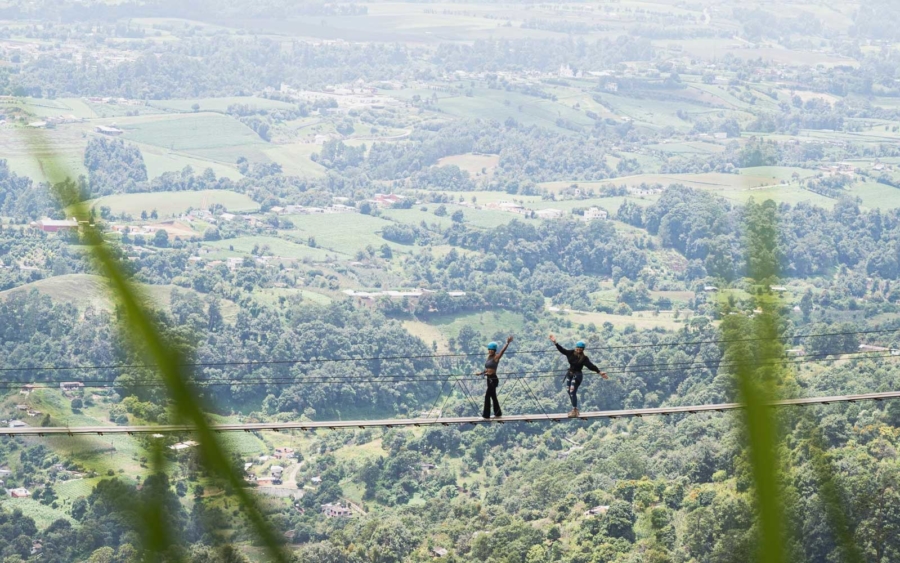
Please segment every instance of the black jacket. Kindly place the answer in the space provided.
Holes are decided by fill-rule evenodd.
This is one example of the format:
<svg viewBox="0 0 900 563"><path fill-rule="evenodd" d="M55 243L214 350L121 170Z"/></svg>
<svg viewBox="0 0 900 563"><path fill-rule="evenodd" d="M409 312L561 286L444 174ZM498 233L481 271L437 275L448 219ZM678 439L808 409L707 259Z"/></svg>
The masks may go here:
<svg viewBox="0 0 900 563"><path fill-rule="evenodd" d="M569 372L574 373L581 373L584 367L586 367L590 370L600 374L600 371L589 359L586 355L582 354L580 357L576 355L574 350L565 349L557 343L554 343L559 352L566 356L569 363Z"/></svg>

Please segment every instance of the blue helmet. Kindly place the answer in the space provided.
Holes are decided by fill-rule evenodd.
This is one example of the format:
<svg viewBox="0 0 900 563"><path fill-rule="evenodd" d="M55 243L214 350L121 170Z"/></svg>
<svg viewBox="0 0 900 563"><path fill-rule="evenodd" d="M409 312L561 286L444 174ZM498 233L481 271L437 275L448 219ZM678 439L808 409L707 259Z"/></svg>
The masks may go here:
<svg viewBox="0 0 900 563"><path fill-rule="evenodd" d="M490 342L487 346L488 350L496 351L498 348L498 344L495 342Z"/></svg>
<svg viewBox="0 0 900 563"><path fill-rule="evenodd" d="M585 347L585 343L582 341L578 341L575 347L577 348L584 349Z"/></svg>

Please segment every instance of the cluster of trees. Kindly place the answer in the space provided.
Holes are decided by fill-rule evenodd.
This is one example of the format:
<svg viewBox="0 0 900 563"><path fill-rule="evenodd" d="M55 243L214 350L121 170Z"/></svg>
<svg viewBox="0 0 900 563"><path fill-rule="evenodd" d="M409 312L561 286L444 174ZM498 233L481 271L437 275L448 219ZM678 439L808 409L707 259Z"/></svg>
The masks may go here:
<svg viewBox="0 0 900 563"><path fill-rule="evenodd" d="M412 176L415 186L456 190L469 189L470 181L464 174L452 167L428 168L446 156L469 153L499 154L500 158L491 185L493 189L500 189L515 182L531 181L538 182L562 177L584 181L598 180L619 175L607 166L605 156L608 151L607 140L570 135L533 126L520 125L512 118L502 124L489 120L452 122L427 128L418 128L411 136L412 143L374 143L365 161L366 172L375 179L392 180ZM634 173L633 168L625 171Z"/></svg>
<svg viewBox="0 0 900 563"><path fill-rule="evenodd" d="M102 137L91 137L85 149L84 164L88 171L88 177L91 191L95 196L142 191L141 184L147 182L148 176L142 153L135 145L127 144L120 140L113 140Z"/></svg>
<svg viewBox="0 0 900 563"><path fill-rule="evenodd" d="M55 207L47 186L34 183L30 178L18 175L10 169L6 159L0 159L0 215L21 218L36 218Z"/></svg>
<svg viewBox="0 0 900 563"><path fill-rule="evenodd" d="M898 249L894 243L900 226L900 216L894 211L871 210L863 212L852 198L841 196L831 211L805 203L779 205L780 225L778 255L781 261L781 275L801 277L824 275L840 266L855 269L890 280L895 280L898 274ZM680 186L673 186L666 190L658 201L644 209L627 201L618 210L617 218L637 226L645 227L650 234L658 235L663 245L677 250L687 258L700 261L710 275L731 280L744 275L746 258L743 249L744 226L759 206L752 202L746 206L735 207L723 200L704 191Z"/></svg>
<svg viewBox="0 0 900 563"><path fill-rule="evenodd" d="M421 407L436 393L434 382L416 381L436 371L432 359L354 362L351 367L320 361L325 358L390 356L403 357L411 350L426 348L426 344L408 334L400 325L376 313L355 310L348 301L325 307L299 303L276 310L259 306L241 310L233 323L224 323L220 305L215 299L203 300L197 293L177 291L172 294L170 311L160 316L171 338L191 344L184 353L207 362L230 361L259 361L277 358L294 360L298 363L263 367L251 374L239 368L216 368L203 372L205 380L235 382L231 385L206 385L199 388L202 395L223 412L262 404L265 411L330 416L346 407L382 412L402 412ZM0 334L5 345L1 363L12 380L31 381L32 372L15 370L45 364L93 364L128 363L129 351L116 336L117 320L105 312L90 310L82 321L74 305L55 303L41 293L21 291L0 301ZM158 399L162 390L139 383L153 376L151 370L137 369L109 373L116 381L116 391L124 398L134 395L139 402ZM340 375L348 369L363 382L341 381ZM297 382L289 385L258 383L272 378ZM245 284L255 282L251 267L242 275ZM126 403L127 410L149 412L145 406ZM155 410L152 418L160 420Z"/></svg>
<svg viewBox="0 0 900 563"><path fill-rule="evenodd" d="M346 145L343 141L337 140L330 140L325 142L320 152L312 155L312 160L327 168L331 168L343 171L349 168L359 167L363 162L365 157L366 149L365 145L354 146Z"/></svg>
<svg viewBox="0 0 900 563"><path fill-rule="evenodd" d="M502 39L478 40L470 45L446 42L439 45L432 57L432 61L444 68L474 72L495 72L499 70L515 70L527 68L548 72L558 70L561 65L568 64L576 68L593 68L599 60L608 64L629 61L652 60L654 51L649 39L623 35L612 39L599 39L595 41L588 41L583 38L549 39Z"/></svg>
<svg viewBox="0 0 900 563"><path fill-rule="evenodd" d="M277 83L302 84L317 87L359 79L372 80L392 80L405 76L413 70L411 60L420 56L417 49L396 44L352 43L314 45L307 42L297 43L285 49L280 42L266 39L252 39L228 35L218 35L210 37L186 37L179 41L164 44L151 41L131 44L138 53L136 60L108 63L94 61L90 72L84 72L79 64L64 58L49 54L24 65L11 77L4 93L18 95L120 96L129 98L156 99L237 96L247 95Z"/></svg>

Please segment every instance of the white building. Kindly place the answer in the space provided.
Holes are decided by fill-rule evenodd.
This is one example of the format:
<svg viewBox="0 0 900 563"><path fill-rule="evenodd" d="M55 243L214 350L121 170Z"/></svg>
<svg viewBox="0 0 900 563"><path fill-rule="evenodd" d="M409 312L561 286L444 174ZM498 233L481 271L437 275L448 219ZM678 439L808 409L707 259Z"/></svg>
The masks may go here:
<svg viewBox="0 0 900 563"><path fill-rule="evenodd" d="M583 514L586 516L592 516L606 514L610 507L607 505L601 505L590 509Z"/></svg>
<svg viewBox="0 0 900 563"><path fill-rule="evenodd" d="M502 202L492 203L486 205L487 208L492 209L497 209L497 210L515 213L523 215L526 213L526 209L521 205L513 202L505 201L500 201Z"/></svg>
<svg viewBox="0 0 900 563"><path fill-rule="evenodd" d="M533 212L537 218L547 220L562 218L564 216L564 212L558 209L549 209L544 209Z"/></svg>
<svg viewBox="0 0 900 563"><path fill-rule="evenodd" d="M351 508L343 506L340 503L330 504L331 503L322 505L322 511L326 516L330 518L337 517L349 517L352 515Z"/></svg>
<svg viewBox="0 0 900 563"><path fill-rule="evenodd" d="M597 219L604 220L608 219L608 212L604 209L596 207L592 207L584 211L584 220L589 222Z"/></svg>

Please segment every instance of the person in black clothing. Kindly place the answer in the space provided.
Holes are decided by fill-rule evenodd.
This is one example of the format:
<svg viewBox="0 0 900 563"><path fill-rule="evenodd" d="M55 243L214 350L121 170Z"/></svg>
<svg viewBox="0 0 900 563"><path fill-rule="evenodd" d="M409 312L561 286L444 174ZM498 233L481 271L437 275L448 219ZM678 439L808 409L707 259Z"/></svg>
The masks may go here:
<svg viewBox="0 0 900 563"><path fill-rule="evenodd" d="M566 373L567 389L573 408L568 414L570 418L579 416L577 392L583 378L583 368L585 367L597 373L604 379L608 379L608 375L595 366L584 353L585 344L581 341L577 342L574 350L565 349L557 343L555 336L551 334L549 338L560 352L565 355L569 363L569 368Z"/></svg>
<svg viewBox="0 0 900 563"><path fill-rule="evenodd" d="M497 396L496 390L499 385L499 379L497 375L497 368L500 360L510 344L513 340L513 336L509 336L503 348L498 351L498 345L495 341L488 344L488 356L485 363L485 369L476 375L484 375L487 379L487 389L485 395L483 412L482 416L486 419L490 418L490 410L492 404L495 419L502 417L502 413Z"/></svg>

